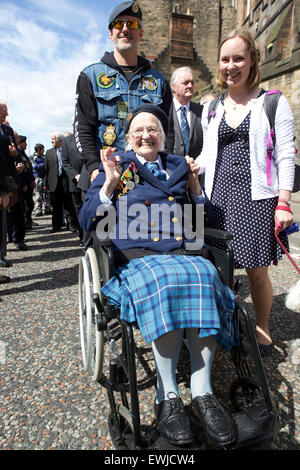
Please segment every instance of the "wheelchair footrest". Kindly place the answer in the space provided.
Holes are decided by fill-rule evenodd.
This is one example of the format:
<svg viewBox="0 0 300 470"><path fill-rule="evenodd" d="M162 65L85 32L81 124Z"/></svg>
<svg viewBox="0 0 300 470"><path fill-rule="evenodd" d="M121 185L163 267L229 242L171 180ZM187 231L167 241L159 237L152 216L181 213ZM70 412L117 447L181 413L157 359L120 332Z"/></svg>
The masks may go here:
<svg viewBox="0 0 300 470"><path fill-rule="evenodd" d="M233 413L232 415L237 427L238 437L235 443L230 446L231 449L237 449L242 447L253 446L264 441L270 441L274 440L279 430L280 424L278 415L275 411L268 412L263 405L259 405L241 412Z"/></svg>

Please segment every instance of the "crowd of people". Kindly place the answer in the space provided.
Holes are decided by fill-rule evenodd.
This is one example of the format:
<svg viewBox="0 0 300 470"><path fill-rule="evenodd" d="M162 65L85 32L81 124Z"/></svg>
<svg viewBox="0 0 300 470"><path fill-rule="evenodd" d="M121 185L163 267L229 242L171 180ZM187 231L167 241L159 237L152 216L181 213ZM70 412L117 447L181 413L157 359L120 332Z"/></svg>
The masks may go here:
<svg viewBox="0 0 300 470"><path fill-rule="evenodd" d="M249 279L253 303L256 311L256 332L261 354L271 354L273 345L268 323L272 302L272 290L267 267L278 261L282 255L274 236L275 226L279 228L281 240L288 248L288 240L282 231L293 223L290 200L294 179L295 156L293 116L287 100L282 94L279 98L275 124L276 142L270 159L266 144L269 131L269 124L264 109L265 90L261 87L257 50L252 36L244 29L234 31L220 44L216 82L222 94L209 94L201 97L201 104L193 102L194 88L193 70L184 66L174 72L169 84L161 72L152 68L149 61L138 55L138 45L143 36L142 12L137 2L121 2L111 13L108 22L109 36L113 43L113 52L106 53L100 61L85 68L77 80L74 134L67 136L56 132L52 137L53 148L44 153L43 144L37 144L32 162L26 155L26 138L16 135L6 122L7 104L0 103L1 118L0 149L2 158L7 160L8 174L1 172L2 236L1 250L6 236L4 219L8 213L8 235L20 250L28 249L24 241L26 227L32 227L33 194L36 194L35 216L39 215L52 211L52 233L60 231L64 221L71 231L77 231L83 248L88 248L92 242L90 233L104 217L99 207L115 209L117 216L116 228L132 221L129 208L136 203L142 206L140 223L144 237L131 237L128 225L127 237L114 237L113 247L121 262L120 272L104 288L106 295L125 309L120 313L125 320L138 325L147 341L151 342L157 370L157 391L155 409L159 432L173 444L184 445L192 441L192 433L176 384L176 368L183 330L186 329L191 358L191 388L194 410L209 439L216 444L227 445L235 441L235 428L231 417L214 396L210 379L210 372L218 335L222 333L219 318L222 313L222 302L210 297L208 290L218 290L230 311L231 294L219 286L219 278L212 263L197 252L188 254L185 235L178 233L178 216L172 217L170 238L166 240L163 226L151 220L151 209L156 202L170 207L174 201L183 210L186 203L194 206L206 204L212 216L209 224L232 233L236 268L245 268ZM128 277L135 282L140 296L141 271L146 270L143 260L148 257L152 279L143 291L146 299L135 308L135 293L119 286L120 277L127 283ZM9 207L8 189L3 178L9 174L17 181L19 200ZM155 299L159 293L153 291L155 285L162 285L165 297L155 305L147 300L147 289ZM126 197L128 202L128 213L124 214L120 209ZM206 289L201 283L199 272L207 274ZM183 289L192 277L194 282L189 291ZM159 254L167 252L171 254L168 263ZM205 310L205 302L209 297L212 302ZM176 294L169 287L176 283ZM199 316L198 305L203 305L203 310ZM151 236L156 224L156 237ZM1 251L1 261L6 254ZM180 303L180 313L175 305ZM0 282L6 282L3 275Z"/></svg>
<svg viewBox="0 0 300 470"><path fill-rule="evenodd" d="M73 204L72 195L76 188L69 189L72 183L73 175L69 161L68 144L62 145L65 138L69 143L74 135L68 132L62 134L55 131L52 135L53 148L46 151L44 145L39 143L35 145L33 155L27 155L27 137L16 132L7 120L8 112L8 105L1 99L0 104L0 155L1 159L0 178L0 267L4 268L12 266L11 261L7 259L7 244L12 242L17 250L26 252L29 248L25 241L26 232L39 225L33 218L52 214L52 228L51 233L59 230L64 226L72 232L78 233L80 245L82 242L82 237L77 215L81 206ZM64 164L56 174L57 166L55 158L55 170L51 164L51 153L59 151L64 146L63 156ZM10 282L10 277L0 273L0 284Z"/></svg>

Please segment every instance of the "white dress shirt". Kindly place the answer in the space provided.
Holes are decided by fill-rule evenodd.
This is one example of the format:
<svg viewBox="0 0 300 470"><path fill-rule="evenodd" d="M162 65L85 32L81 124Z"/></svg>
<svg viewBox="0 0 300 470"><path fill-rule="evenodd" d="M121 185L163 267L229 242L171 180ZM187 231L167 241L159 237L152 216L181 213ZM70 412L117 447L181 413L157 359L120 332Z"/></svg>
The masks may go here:
<svg viewBox="0 0 300 470"><path fill-rule="evenodd" d="M189 126L189 128L191 123L190 108L190 103L189 101L186 105L181 105L173 96L173 102L177 116L179 124L181 125L181 107L184 106L186 109L186 116Z"/></svg>

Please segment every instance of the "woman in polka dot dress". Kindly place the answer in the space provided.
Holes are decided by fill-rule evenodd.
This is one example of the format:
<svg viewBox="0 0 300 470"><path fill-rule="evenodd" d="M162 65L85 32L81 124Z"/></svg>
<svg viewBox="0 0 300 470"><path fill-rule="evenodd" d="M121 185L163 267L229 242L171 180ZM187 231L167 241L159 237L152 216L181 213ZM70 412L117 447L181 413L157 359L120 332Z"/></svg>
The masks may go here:
<svg viewBox="0 0 300 470"><path fill-rule="evenodd" d="M280 97L277 109L275 122L276 144L271 166L270 179L267 178L267 157L266 142L270 130L268 120L263 108L264 92L259 86L260 80L257 52L253 38L248 31L242 29L234 32L221 43L219 55L219 67L217 75L217 83L225 91L213 117L208 121L208 105L203 110L204 148L198 159L205 174L205 190L214 208L217 228L229 231L234 235L235 268L245 268L250 282L252 299L256 312L256 329L258 342L262 353L267 354L273 349L268 323L273 298L272 287L268 273L268 265L281 258L281 252L274 235L275 221L284 229L293 223L293 217L289 204L294 178L294 161L295 157L293 116L285 96ZM287 237L282 233L281 239L287 247ZM285 209L278 209L279 205Z"/></svg>

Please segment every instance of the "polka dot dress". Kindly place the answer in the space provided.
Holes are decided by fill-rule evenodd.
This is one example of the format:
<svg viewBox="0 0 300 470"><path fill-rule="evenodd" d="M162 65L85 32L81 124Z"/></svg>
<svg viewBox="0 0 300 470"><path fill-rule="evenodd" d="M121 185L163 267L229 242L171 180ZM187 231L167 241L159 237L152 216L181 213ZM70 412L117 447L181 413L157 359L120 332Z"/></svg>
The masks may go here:
<svg viewBox="0 0 300 470"><path fill-rule="evenodd" d="M251 194L251 181L249 139L250 112L243 121L235 130L227 124L224 114L219 127L219 140L218 153L211 201L215 212L216 228L230 232L234 235L233 244L236 268L251 268L271 265L272 261L281 259L281 249L276 240L274 234L275 223L274 216L278 197L252 201ZM288 243L286 235L281 235L280 238L287 249Z"/></svg>

